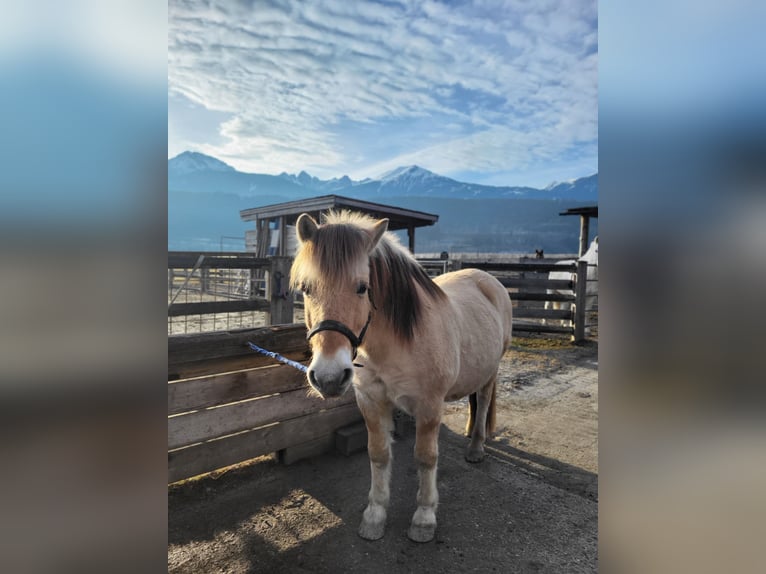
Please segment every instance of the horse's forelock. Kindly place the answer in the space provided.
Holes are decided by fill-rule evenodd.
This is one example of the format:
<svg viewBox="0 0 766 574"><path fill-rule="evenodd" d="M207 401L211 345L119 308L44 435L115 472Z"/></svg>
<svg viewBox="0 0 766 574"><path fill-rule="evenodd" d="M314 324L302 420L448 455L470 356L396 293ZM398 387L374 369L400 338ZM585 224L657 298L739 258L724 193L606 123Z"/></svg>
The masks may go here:
<svg viewBox="0 0 766 574"><path fill-rule="evenodd" d="M329 289L347 279L361 258L366 255L368 236L364 229L349 223L326 223L318 227L311 240L303 243L296 256L292 271L291 283L293 288L300 289L303 283L310 281L318 288L325 288Z"/></svg>

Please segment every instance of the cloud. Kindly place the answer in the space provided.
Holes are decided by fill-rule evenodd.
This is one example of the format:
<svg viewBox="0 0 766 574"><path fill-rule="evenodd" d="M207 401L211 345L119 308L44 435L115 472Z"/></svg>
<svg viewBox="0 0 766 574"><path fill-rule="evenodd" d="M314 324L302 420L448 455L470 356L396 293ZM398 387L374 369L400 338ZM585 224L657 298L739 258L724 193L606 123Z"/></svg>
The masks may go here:
<svg viewBox="0 0 766 574"><path fill-rule="evenodd" d="M452 166L453 170L509 171L513 166L555 161L557 155L578 147L594 150L597 137L597 47L595 2L537 2L529 6L518 3L475 0L455 6L433 1L371 2L336 0L292 2L211 2L171 0L169 11L169 90L203 108L229 117L208 140L190 143L241 168L272 173L310 168L319 175L336 175L414 157ZM371 134L367 142L360 134Z"/></svg>

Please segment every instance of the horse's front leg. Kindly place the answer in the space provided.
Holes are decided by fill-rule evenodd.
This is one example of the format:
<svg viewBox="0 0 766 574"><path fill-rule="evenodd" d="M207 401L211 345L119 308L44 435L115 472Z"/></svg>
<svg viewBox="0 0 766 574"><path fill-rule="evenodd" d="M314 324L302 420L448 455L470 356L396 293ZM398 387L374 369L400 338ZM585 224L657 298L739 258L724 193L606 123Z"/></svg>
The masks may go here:
<svg viewBox="0 0 766 574"><path fill-rule="evenodd" d="M378 540L384 535L390 492L390 481L392 456L391 445L391 433L393 429L392 415L393 407L386 399L376 403L369 397L357 392L357 402L364 417L368 433L368 453L370 461L371 475L371 487L369 493L368 505L365 509L358 533L363 538L369 540Z"/></svg>
<svg viewBox="0 0 766 574"><path fill-rule="evenodd" d="M419 482L419 488L417 498L418 507L413 516L408 533L410 539L417 542L428 542L434 538L436 527L436 511L438 503L438 493L436 480L438 456L438 440L441 417L440 413L430 416L416 416L416 429L415 460L418 466Z"/></svg>

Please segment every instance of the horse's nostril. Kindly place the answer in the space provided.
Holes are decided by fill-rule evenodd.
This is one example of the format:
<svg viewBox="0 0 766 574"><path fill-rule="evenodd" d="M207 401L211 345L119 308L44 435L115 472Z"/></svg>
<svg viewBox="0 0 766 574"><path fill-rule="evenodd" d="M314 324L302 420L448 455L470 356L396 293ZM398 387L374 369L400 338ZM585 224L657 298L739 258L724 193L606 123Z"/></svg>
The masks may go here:
<svg viewBox="0 0 766 574"><path fill-rule="evenodd" d="M309 380L312 385L317 386L317 382L316 377L314 370L309 370L308 372L308 376Z"/></svg>
<svg viewBox="0 0 766 574"><path fill-rule="evenodd" d="M353 377L353 370L350 368L345 368L344 371L343 381L345 382L349 380Z"/></svg>

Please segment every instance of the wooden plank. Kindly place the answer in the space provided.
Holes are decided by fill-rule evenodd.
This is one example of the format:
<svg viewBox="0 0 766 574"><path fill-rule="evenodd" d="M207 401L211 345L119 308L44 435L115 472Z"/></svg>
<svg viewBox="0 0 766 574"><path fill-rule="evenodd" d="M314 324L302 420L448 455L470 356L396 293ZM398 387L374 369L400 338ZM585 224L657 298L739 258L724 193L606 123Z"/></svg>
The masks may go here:
<svg viewBox="0 0 766 574"><path fill-rule="evenodd" d="M509 292L510 298L515 301L549 301L570 302L574 302L574 294L551 293L551 294L546 293L520 292Z"/></svg>
<svg viewBox="0 0 766 574"><path fill-rule="evenodd" d="M268 301L261 299L242 299L240 300L214 301L204 302L182 303L174 303L168 309L168 316L177 316L221 313L230 313L250 311L269 311L270 306Z"/></svg>
<svg viewBox="0 0 766 574"><path fill-rule="evenodd" d="M557 279L553 280L549 279L539 279L517 278L498 277L498 279L505 287L520 288L533 288L559 290L573 290L574 282L570 280L563 280Z"/></svg>
<svg viewBox="0 0 766 574"><path fill-rule="evenodd" d="M347 405L234 435L173 451L168 453L168 483L174 482L214 470L296 445L326 434L362 418L356 403Z"/></svg>
<svg viewBox="0 0 766 574"><path fill-rule="evenodd" d="M192 361L168 367L168 381L176 381L182 379L195 378L274 365L278 364L274 359L264 356L246 348L242 351L250 354L233 357L227 357L219 359L208 359L200 361ZM302 363L311 359L311 353L307 346L301 351L281 351L282 356Z"/></svg>
<svg viewBox="0 0 766 574"><path fill-rule="evenodd" d="M521 308L514 308L513 313L514 319L519 318L536 318L562 320L571 320L573 316L572 310L541 309Z"/></svg>
<svg viewBox="0 0 766 574"><path fill-rule="evenodd" d="M254 256L254 254L243 253L237 256L222 256L216 252L204 253L206 252L168 252L168 268L177 269L190 269L194 267L200 254L205 256L199 268L242 269L268 269L270 263L268 258L259 258Z"/></svg>
<svg viewBox="0 0 766 574"><path fill-rule="evenodd" d="M244 430L294 418L322 410L332 408L355 401L354 393L350 391L340 397L332 399L323 399L308 395L307 387L301 389L261 398L234 403L170 417L168 421L168 448L172 449L234 433Z"/></svg>
<svg viewBox="0 0 766 574"><path fill-rule="evenodd" d="M307 384L305 374L286 365L277 364L258 368L176 381L168 383L168 414L175 414L238 401L246 399L304 388Z"/></svg>
<svg viewBox="0 0 766 574"><path fill-rule="evenodd" d="M303 351L307 349L305 324L291 324L249 329L240 329L223 332L197 333L168 336L168 364L170 369L188 362L197 362L208 359L220 359L253 354L247 345L248 340L267 349L283 354L294 351Z"/></svg>
<svg viewBox="0 0 766 574"><path fill-rule="evenodd" d="M513 323L513 332L526 332L551 333L572 334L574 330L573 327L568 327L552 325L532 324L525 324Z"/></svg>
<svg viewBox="0 0 766 574"><path fill-rule="evenodd" d="M576 264L570 264L562 265L555 262L539 263L503 263L497 262L493 263L489 262L463 262L462 268L474 268L484 270L490 272L506 271L521 272L538 272L565 271L576 272Z"/></svg>

